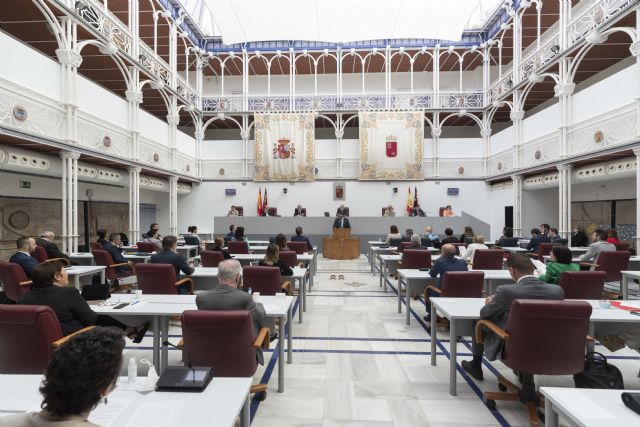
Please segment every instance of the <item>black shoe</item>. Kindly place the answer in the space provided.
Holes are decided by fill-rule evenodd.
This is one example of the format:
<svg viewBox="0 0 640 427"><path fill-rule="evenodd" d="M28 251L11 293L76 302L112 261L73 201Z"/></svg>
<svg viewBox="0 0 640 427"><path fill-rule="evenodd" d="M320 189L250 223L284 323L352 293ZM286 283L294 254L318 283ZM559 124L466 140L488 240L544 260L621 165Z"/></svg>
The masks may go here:
<svg viewBox="0 0 640 427"><path fill-rule="evenodd" d="M278 332L273 332L269 334L271 335L270 336L269 338L270 342L272 342L278 338Z"/></svg>
<svg viewBox="0 0 640 427"><path fill-rule="evenodd" d="M474 378L479 381L483 381L483 372L481 367L477 368L473 366L472 362L468 361L462 361L461 364L462 368L470 375Z"/></svg>
<svg viewBox="0 0 640 427"><path fill-rule="evenodd" d="M133 343L141 343L141 342L144 337L150 326L150 322L146 322L148 323L143 324L137 331L135 336L133 340Z"/></svg>
<svg viewBox="0 0 640 427"><path fill-rule="evenodd" d="M254 395L254 399L258 400L259 401L263 401L266 399L267 393L267 392L262 391L260 392L256 392Z"/></svg>

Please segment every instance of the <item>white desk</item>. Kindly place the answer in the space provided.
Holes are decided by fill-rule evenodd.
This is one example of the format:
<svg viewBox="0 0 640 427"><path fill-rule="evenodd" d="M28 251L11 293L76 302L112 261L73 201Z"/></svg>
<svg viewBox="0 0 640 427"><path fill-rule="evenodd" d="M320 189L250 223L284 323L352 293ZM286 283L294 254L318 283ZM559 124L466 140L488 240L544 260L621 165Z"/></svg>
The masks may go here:
<svg viewBox="0 0 640 427"><path fill-rule="evenodd" d="M502 247L503 250L508 252L515 253L525 253L530 252L528 249L520 247Z"/></svg>
<svg viewBox="0 0 640 427"><path fill-rule="evenodd" d="M623 298L625 300L629 299L629 279L640 279L640 271L621 271L622 275L621 285Z"/></svg>
<svg viewBox="0 0 640 427"><path fill-rule="evenodd" d="M545 427L558 427L558 415L564 417L573 425L584 427L636 426L640 425L640 416L625 406L620 395L626 390L583 389L548 387L541 387L540 391L545 396Z"/></svg>
<svg viewBox="0 0 640 427"><path fill-rule="evenodd" d="M449 298L438 297L430 298L431 306L431 365L436 366L437 331L436 325L438 313L450 320L450 395L455 396L457 392L456 382L457 350L457 337L464 336L471 336L475 333L474 326L475 321L480 319L480 310L485 304L485 298ZM615 308L599 309L599 301L589 300L593 310L590 318L589 335L595 336L595 329L606 324L640 324L640 317L632 315L628 312Z"/></svg>
<svg viewBox="0 0 640 427"><path fill-rule="evenodd" d="M387 292L387 284L385 279L386 273L390 264L395 262L397 268L397 263L401 260L402 256L401 254L393 255L387 254L379 255L380 263L379 274L380 272L380 287L382 287L384 282L384 291Z"/></svg>
<svg viewBox="0 0 640 427"><path fill-rule="evenodd" d="M166 368L168 357L168 347L161 344L168 339L168 326L170 317L180 315L187 310L198 310L195 303L196 295L158 295L144 294L138 301L133 294L114 294L106 303L114 305L102 305L94 304L90 305L95 312L109 315L116 318L139 316L153 319L153 364L159 368L159 374ZM287 363L292 363L292 314L293 296L261 296L256 301L261 302L264 306L267 316L280 319L279 324L279 367L279 392L284 392L284 325L287 325ZM114 311L113 307L120 302L136 303Z"/></svg>
<svg viewBox="0 0 640 427"><path fill-rule="evenodd" d="M368 252L367 257L368 255L368 261L370 264L373 263L373 257L372 248L375 247L385 244L385 242L379 240L377 241L368 241Z"/></svg>
<svg viewBox="0 0 640 427"><path fill-rule="evenodd" d="M105 266L73 266L66 269L67 273L72 280L75 287L79 290L81 289L80 278L86 276L92 276L95 274L100 273L101 283L105 283Z"/></svg>
<svg viewBox="0 0 640 427"><path fill-rule="evenodd" d="M182 255L188 260L196 256L197 254L197 250L199 247L199 245L185 245L181 246L177 246L177 252Z"/></svg>
<svg viewBox="0 0 640 427"><path fill-rule="evenodd" d="M76 263L80 266L93 266L95 263L94 258L92 253L71 253L69 257L71 261ZM123 257L134 264L141 263L148 263L152 255L148 254L124 253Z"/></svg>
<svg viewBox="0 0 640 427"><path fill-rule="evenodd" d="M125 377L118 378L118 386L108 396L111 411L116 404L121 405L121 409L105 423L103 416L105 407L101 402L88 419L104 427L125 426L134 418L143 422L135 424L140 427L151 427L157 425L153 416L148 413L149 409L162 405L168 408L176 408L176 413L170 415L182 425L191 426L201 425L214 417L216 426L233 427L239 415L241 427L249 427L250 419L250 408L249 393L253 378L228 378L214 376L211 382L202 393L174 392L149 392L141 393L133 390ZM0 375L0 416L12 413L22 413L32 410L40 405L42 398L38 390L42 379L41 375ZM142 377L137 380L142 381L147 378Z"/></svg>
<svg viewBox="0 0 640 427"><path fill-rule="evenodd" d="M372 254L372 258L370 259L371 267L371 273L375 275L375 268L378 256L384 254L388 254L393 251L397 251L397 247L383 247L375 246L370 248L370 250Z"/></svg>
<svg viewBox="0 0 640 427"><path fill-rule="evenodd" d="M258 246L267 246L271 243L267 240L249 240L248 243L249 245Z"/></svg>

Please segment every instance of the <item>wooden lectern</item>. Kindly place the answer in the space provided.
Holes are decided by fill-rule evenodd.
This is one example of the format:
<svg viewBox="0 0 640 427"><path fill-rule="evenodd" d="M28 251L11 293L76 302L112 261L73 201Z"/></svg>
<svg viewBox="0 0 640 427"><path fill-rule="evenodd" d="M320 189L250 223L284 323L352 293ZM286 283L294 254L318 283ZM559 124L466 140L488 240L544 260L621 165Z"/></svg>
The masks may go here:
<svg viewBox="0 0 640 427"><path fill-rule="evenodd" d="M360 255L360 238L351 237L351 228L333 228L332 237L323 237L323 255L325 258L342 260L349 259L357 259Z"/></svg>

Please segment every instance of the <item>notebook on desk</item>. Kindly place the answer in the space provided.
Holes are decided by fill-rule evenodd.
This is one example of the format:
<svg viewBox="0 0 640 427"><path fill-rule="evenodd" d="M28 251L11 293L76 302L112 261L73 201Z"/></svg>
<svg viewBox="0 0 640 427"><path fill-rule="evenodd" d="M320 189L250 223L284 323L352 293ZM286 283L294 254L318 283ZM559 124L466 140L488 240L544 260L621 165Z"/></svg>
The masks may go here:
<svg viewBox="0 0 640 427"><path fill-rule="evenodd" d="M204 391L213 377L213 368L209 367L195 367L173 366L168 366L161 375L156 384L156 391L200 392Z"/></svg>

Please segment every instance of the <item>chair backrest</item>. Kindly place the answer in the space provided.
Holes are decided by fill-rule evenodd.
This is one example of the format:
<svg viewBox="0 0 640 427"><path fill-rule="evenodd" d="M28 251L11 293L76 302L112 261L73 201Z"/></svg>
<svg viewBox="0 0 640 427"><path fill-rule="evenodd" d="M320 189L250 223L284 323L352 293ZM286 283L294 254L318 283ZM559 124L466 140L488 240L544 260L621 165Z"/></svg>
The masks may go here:
<svg viewBox="0 0 640 427"><path fill-rule="evenodd" d="M220 262L224 260L224 256L222 252L218 251L209 250L205 250L200 253L201 259L201 265L204 267L217 267Z"/></svg>
<svg viewBox="0 0 640 427"><path fill-rule="evenodd" d="M228 244L228 250L230 254L247 254L249 253L249 249L248 242L244 241L229 241Z"/></svg>
<svg viewBox="0 0 640 427"><path fill-rule="evenodd" d="M139 252L145 252L150 253L156 251L157 251L157 249L156 245L150 242L137 242L136 245Z"/></svg>
<svg viewBox="0 0 640 427"><path fill-rule="evenodd" d="M281 285L282 283L280 270L278 267L258 266L245 266L243 269L243 290L247 292L250 287L255 292L259 292L263 295L274 295L277 293L281 292Z"/></svg>
<svg viewBox="0 0 640 427"><path fill-rule="evenodd" d="M237 211L238 211L239 216L244 216L244 211L242 206L235 206Z"/></svg>
<svg viewBox="0 0 640 427"><path fill-rule="evenodd" d="M410 249L408 248L403 251L401 261L402 265L401 266L402 269L409 269L430 268L432 264L431 251L422 249Z"/></svg>
<svg viewBox="0 0 640 427"><path fill-rule="evenodd" d="M511 337L506 341L501 360L509 367L526 374L559 375L566 375L575 374L584 370L585 343L592 308L590 304L584 301L554 300L534 300L520 299L512 302L506 329Z"/></svg>
<svg viewBox="0 0 640 427"><path fill-rule="evenodd" d="M540 243L538 246L537 254L541 257L542 257L546 255L550 255L551 252L554 246L560 246L560 243Z"/></svg>
<svg viewBox="0 0 640 427"><path fill-rule="evenodd" d="M223 377L252 377L257 369L256 353L253 347L254 335L254 327L251 314L247 311L222 311L200 310L187 310L182 313L181 319L184 344L183 351L183 360L187 365L190 361L192 366L209 366L214 367L216 376Z"/></svg>
<svg viewBox="0 0 640 427"><path fill-rule="evenodd" d="M615 245L617 251L629 251L630 247L630 244L621 242L616 244Z"/></svg>
<svg viewBox="0 0 640 427"><path fill-rule="evenodd" d="M443 276L440 283L440 287L442 291L441 297L479 298L482 296L484 277L484 272L480 271L446 271Z"/></svg>
<svg viewBox="0 0 640 427"><path fill-rule="evenodd" d="M391 238L390 241L389 246L394 247L399 247L402 240L401 238Z"/></svg>
<svg viewBox="0 0 640 427"><path fill-rule="evenodd" d="M387 207L382 207L381 210L381 216L385 216L384 215L387 209Z"/></svg>
<svg viewBox="0 0 640 427"><path fill-rule="evenodd" d="M104 266L108 267L114 263L113 259L110 253L104 250L93 250L92 253L94 257L94 261L96 266ZM105 272L107 280L113 280L117 278L117 275L115 269L111 269L107 268Z"/></svg>
<svg viewBox="0 0 640 427"><path fill-rule="evenodd" d="M474 251L472 263L474 269L479 270L501 270L503 266L504 251L500 249L477 249Z"/></svg>
<svg viewBox="0 0 640 427"><path fill-rule="evenodd" d="M502 247L518 247L518 240L520 240L516 237L513 237L509 238L505 238L503 241Z"/></svg>
<svg viewBox="0 0 640 427"><path fill-rule="evenodd" d="M404 250L412 245L412 242L408 241L400 241L398 245L391 245L393 246L397 246L398 248L398 252L402 253Z"/></svg>
<svg viewBox="0 0 640 427"><path fill-rule="evenodd" d="M92 251L98 249L98 250L102 250L103 248L102 244L97 242L90 242L89 244L90 248Z"/></svg>
<svg viewBox="0 0 640 427"><path fill-rule="evenodd" d="M446 207L440 207L439 210L439 216L442 217L444 213L444 212L446 209Z"/></svg>
<svg viewBox="0 0 640 427"><path fill-rule="evenodd" d="M37 245L31 255L34 258L40 263L47 261L49 258L45 248L43 246Z"/></svg>
<svg viewBox="0 0 640 427"><path fill-rule="evenodd" d="M605 271L568 271L561 274L559 280L558 285L564 289L565 299L601 299L606 275Z"/></svg>
<svg viewBox="0 0 640 427"><path fill-rule="evenodd" d="M301 208L301 212L302 216L306 217L307 215L307 209L305 208Z"/></svg>
<svg viewBox="0 0 640 427"><path fill-rule="evenodd" d="M277 208L275 207L269 207L268 210L268 215L271 216L276 216L277 214Z"/></svg>
<svg viewBox="0 0 640 427"><path fill-rule="evenodd" d="M43 374L47 365L52 349L52 343L63 336L59 320L51 308L47 306L31 305L0 305L0 374Z"/></svg>
<svg viewBox="0 0 640 427"><path fill-rule="evenodd" d="M427 247L431 247L433 246L433 242L427 237L426 236L421 238L421 245Z"/></svg>
<svg viewBox="0 0 640 427"><path fill-rule="evenodd" d="M597 257L595 262L597 266L594 271L603 271L607 273L606 282L613 282L620 281L622 277L620 272L628 269L630 255L630 251L602 251Z"/></svg>
<svg viewBox="0 0 640 427"><path fill-rule="evenodd" d="M308 247L306 242L298 241L289 241L286 246L297 254L304 254L308 251Z"/></svg>
<svg viewBox="0 0 640 427"><path fill-rule="evenodd" d="M193 235L184 235L184 240L186 245L199 245L200 243L200 241L197 236Z"/></svg>
<svg viewBox="0 0 640 427"><path fill-rule="evenodd" d="M143 294L160 294L167 295L177 294L177 287L175 286L176 278L175 267L169 264L140 263L136 265L136 273L138 286L143 292Z"/></svg>
<svg viewBox="0 0 640 427"><path fill-rule="evenodd" d="M286 264L291 267L294 267L298 265L296 252L292 251L284 251L284 250L279 252L279 259L280 259Z"/></svg>
<svg viewBox="0 0 640 427"><path fill-rule="evenodd" d="M29 280L26 275L22 267L18 264L4 261L0 261L0 277L6 297L13 301L17 301L20 295L30 292L30 286L20 286L20 282L25 282Z"/></svg>

